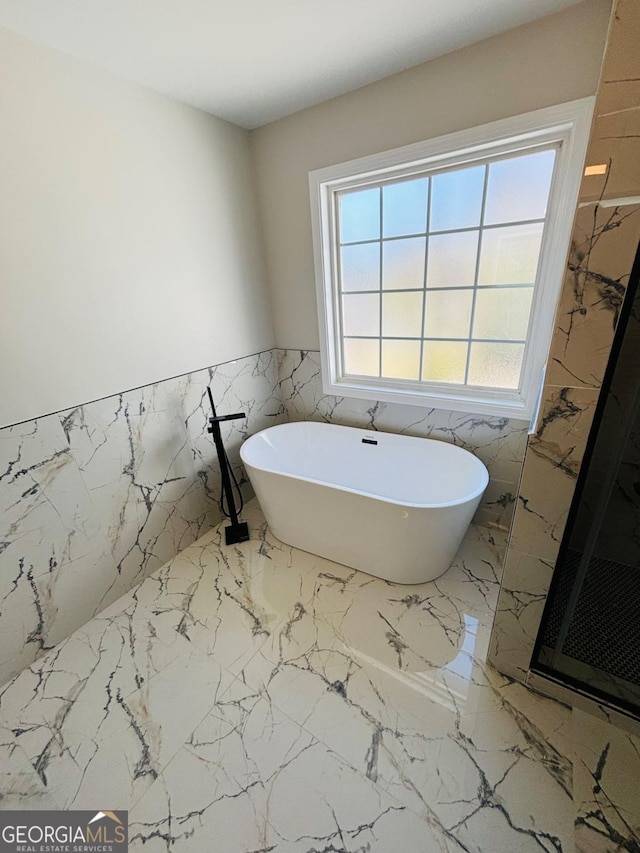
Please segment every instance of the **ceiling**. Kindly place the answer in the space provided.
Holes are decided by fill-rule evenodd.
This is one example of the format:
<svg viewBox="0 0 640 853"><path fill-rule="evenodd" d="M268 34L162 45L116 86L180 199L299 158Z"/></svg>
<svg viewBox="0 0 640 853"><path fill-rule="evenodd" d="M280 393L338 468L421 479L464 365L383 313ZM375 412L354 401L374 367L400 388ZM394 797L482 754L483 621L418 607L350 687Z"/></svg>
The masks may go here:
<svg viewBox="0 0 640 853"><path fill-rule="evenodd" d="M354 89L417 64L572 5L580 0L0 0L0 25L249 129L257 127L303 108Z"/></svg>

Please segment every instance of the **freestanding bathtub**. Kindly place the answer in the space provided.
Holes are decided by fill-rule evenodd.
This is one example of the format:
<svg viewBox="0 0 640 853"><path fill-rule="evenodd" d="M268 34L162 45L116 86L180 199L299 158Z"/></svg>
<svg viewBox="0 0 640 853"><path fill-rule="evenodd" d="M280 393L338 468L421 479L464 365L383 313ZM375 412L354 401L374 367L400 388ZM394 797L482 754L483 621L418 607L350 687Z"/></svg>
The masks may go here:
<svg viewBox="0 0 640 853"><path fill-rule="evenodd" d="M251 436L241 447L240 455L271 530L282 542L390 581L409 584L431 581L445 572L453 560L488 483L488 469L472 453L446 442L307 421L278 425Z"/></svg>

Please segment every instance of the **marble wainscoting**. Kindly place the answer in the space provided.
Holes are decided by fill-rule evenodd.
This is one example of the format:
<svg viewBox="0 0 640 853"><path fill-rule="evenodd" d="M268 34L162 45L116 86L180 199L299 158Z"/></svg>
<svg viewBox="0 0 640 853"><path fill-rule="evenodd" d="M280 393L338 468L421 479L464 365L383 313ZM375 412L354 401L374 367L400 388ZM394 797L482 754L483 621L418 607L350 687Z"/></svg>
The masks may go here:
<svg viewBox="0 0 640 853"><path fill-rule="evenodd" d="M582 461L619 314L640 238L640 206L635 202L640 193L640 53L630 47L640 39L640 5L634 0L621 0L616 4L595 109L595 116L587 157L587 164L607 163L606 176L585 176L581 187L568 263L558 309L540 415L535 433L529 439L492 636L490 660L500 671L520 680L528 680L532 652Z"/></svg>
<svg viewBox="0 0 640 853"><path fill-rule="evenodd" d="M511 523L526 444L528 423L521 421L441 410L328 395L323 394L319 351L280 349L278 355L280 394L288 421L315 420L375 430L432 438L451 442L472 452L484 462L489 472L490 480L486 493L474 519L476 523L509 529Z"/></svg>
<svg viewBox="0 0 640 853"><path fill-rule="evenodd" d="M248 419L225 424L223 433L230 460L248 498L252 496L237 453L243 438L278 421L283 411L278 394L276 357L271 351L182 376L0 430L0 684L6 681L216 524L220 518L218 506L220 484L214 444L206 430L210 409L206 389L210 385L219 414L246 411Z"/></svg>

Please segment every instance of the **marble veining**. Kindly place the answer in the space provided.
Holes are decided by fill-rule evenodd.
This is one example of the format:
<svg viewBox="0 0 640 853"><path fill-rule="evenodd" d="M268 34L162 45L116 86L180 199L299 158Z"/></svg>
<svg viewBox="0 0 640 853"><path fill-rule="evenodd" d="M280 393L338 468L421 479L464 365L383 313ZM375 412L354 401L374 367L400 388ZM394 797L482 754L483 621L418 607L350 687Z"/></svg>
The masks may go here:
<svg viewBox="0 0 640 853"><path fill-rule="evenodd" d="M201 851L213 845L231 853L254 851L413 851L457 853L573 850L575 820L581 833L603 834L592 818L593 806L582 780L578 814L573 800L575 755L579 744L582 767L591 767L591 751L601 749L599 738L583 739L588 726L573 724L571 710L494 671L485 661L492 616L498 592L504 535L472 525L449 572L434 582L412 586L392 584L284 545L272 537L254 499L245 511L253 539L230 548L223 545L222 524L203 536L23 671L0 690L0 808L96 808L96 802L129 810L132 851ZM607 764L608 796L617 797L615 780L628 758L621 746ZM619 807L633 839L632 804ZM623 820L607 814L607 820L623 835Z"/></svg>
<svg viewBox="0 0 640 853"><path fill-rule="evenodd" d="M608 208L595 203L578 209L575 222L565 282L558 309L557 324L550 352L547 381L551 385L564 385L599 388L606 368L612 339L629 278L640 220L640 207L636 205Z"/></svg>
<svg viewBox="0 0 640 853"><path fill-rule="evenodd" d="M33 421L0 430L0 668L0 684L5 682L219 522L220 479L213 442L206 430L210 414L206 388L210 385L220 412L245 411L248 419L225 426L224 436L231 463L247 497L252 496L239 459L239 447L246 435L276 423L283 413L278 391L276 357L271 351L128 392Z"/></svg>
<svg viewBox="0 0 640 853"><path fill-rule="evenodd" d="M574 777L576 806L576 850L594 853L607 853L611 851L628 851L636 853L640 850L640 739L608 724L605 720L575 709L573 718L576 746Z"/></svg>

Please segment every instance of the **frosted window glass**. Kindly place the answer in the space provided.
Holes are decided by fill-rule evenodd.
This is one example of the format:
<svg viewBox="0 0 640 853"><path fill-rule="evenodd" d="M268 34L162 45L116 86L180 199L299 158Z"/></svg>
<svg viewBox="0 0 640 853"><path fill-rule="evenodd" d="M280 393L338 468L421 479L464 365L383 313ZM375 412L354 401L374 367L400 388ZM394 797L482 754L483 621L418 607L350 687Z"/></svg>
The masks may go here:
<svg viewBox="0 0 640 853"><path fill-rule="evenodd" d="M360 191L340 194L340 242L344 243L380 238L380 187Z"/></svg>
<svg viewBox="0 0 640 853"><path fill-rule="evenodd" d="M478 237L479 231L472 231L459 233L430 236L429 241L427 271L427 287L447 287L470 286L474 285L477 257Z"/></svg>
<svg viewBox="0 0 640 853"><path fill-rule="evenodd" d="M466 366L467 350L468 344L460 342L430 341L424 341L422 379L429 381L439 381L460 384L464 384Z"/></svg>
<svg viewBox="0 0 640 853"><path fill-rule="evenodd" d="M409 234L424 233L426 229L428 189L428 178L423 178L390 185L383 187L383 237L390 237L401 236Z"/></svg>
<svg viewBox="0 0 640 853"><path fill-rule="evenodd" d="M485 338L522 340L526 337L533 293L533 288L502 288L483 290L477 292L473 331L473 338Z"/></svg>
<svg viewBox="0 0 640 853"><path fill-rule="evenodd" d="M524 344L494 343L472 343L469 368L468 383L472 385L514 389L519 385L521 366L524 349Z"/></svg>
<svg viewBox="0 0 640 853"><path fill-rule="evenodd" d="M382 345L382 375L389 378L412 379L419 379L420 347L420 343L416 341L390 340L383 340Z"/></svg>
<svg viewBox="0 0 640 853"><path fill-rule="evenodd" d="M383 309L382 330L383 336L398 337L419 337L421 333L423 296L422 292L410 293L384 293L383 298Z"/></svg>
<svg viewBox="0 0 640 853"><path fill-rule="evenodd" d="M483 232L478 284L511 284L524 283L533 284L535 281L542 236L543 225L541 223L488 229Z"/></svg>
<svg viewBox="0 0 640 853"><path fill-rule="evenodd" d="M434 176L432 180L430 231L437 231L479 226L480 221L485 171L485 165L471 168L458 170Z"/></svg>
<svg viewBox="0 0 640 853"><path fill-rule="evenodd" d="M380 298L378 294L348 294L343 296L343 330L345 335L352 336L379 336L380 331L379 320L379 312Z"/></svg>
<svg viewBox="0 0 640 853"><path fill-rule="evenodd" d="M360 339L354 339L344 338L344 369L346 374L351 374L371 376L379 376L379 354L380 344L378 340Z"/></svg>
<svg viewBox="0 0 640 853"><path fill-rule="evenodd" d="M380 285L380 248L379 243L367 243L341 247L341 270L342 290L347 291L378 290Z"/></svg>
<svg viewBox="0 0 640 853"><path fill-rule="evenodd" d="M383 289L423 288L424 280L425 249L426 238L422 237L388 241L383 243Z"/></svg>
<svg viewBox="0 0 640 853"><path fill-rule="evenodd" d="M428 292L426 296L425 321L424 332L426 337L459 338L469 338L472 302L473 295L471 291L459 290L452 291L440 291Z"/></svg>
<svg viewBox="0 0 640 853"><path fill-rule="evenodd" d="M495 162L490 165L484 223L493 224L532 219L540 219L545 218L556 151L551 150Z"/></svg>

